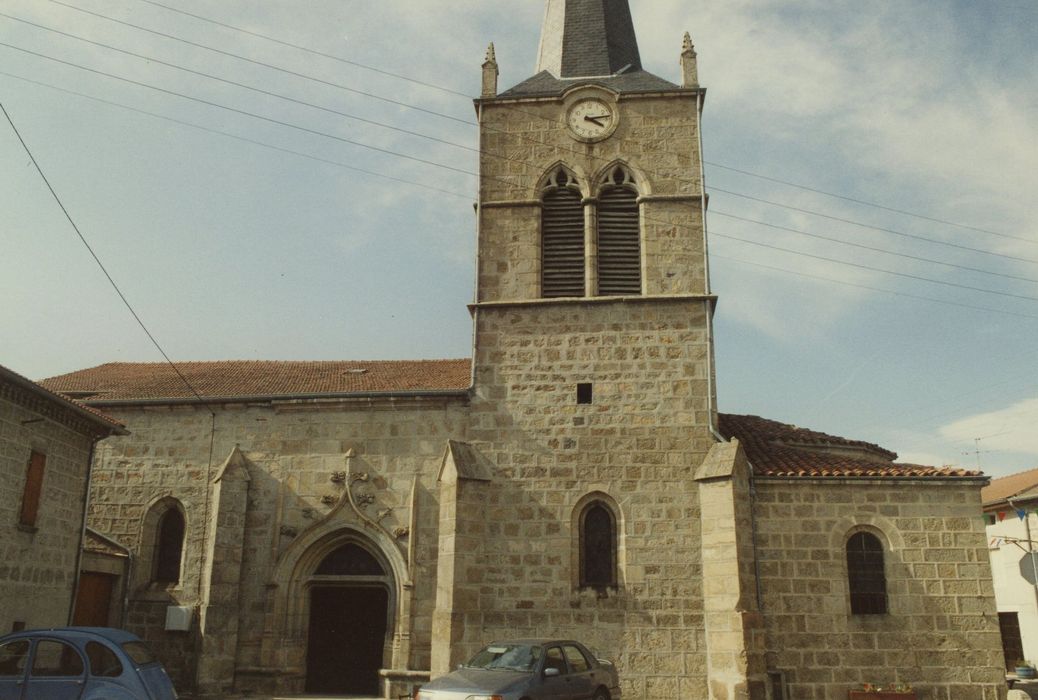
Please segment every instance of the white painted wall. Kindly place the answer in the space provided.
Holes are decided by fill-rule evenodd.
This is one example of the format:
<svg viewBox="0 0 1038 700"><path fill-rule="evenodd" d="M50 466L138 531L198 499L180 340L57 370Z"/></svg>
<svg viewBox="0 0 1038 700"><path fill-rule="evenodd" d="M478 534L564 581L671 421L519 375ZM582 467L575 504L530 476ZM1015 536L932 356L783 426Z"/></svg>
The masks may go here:
<svg viewBox="0 0 1038 700"><path fill-rule="evenodd" d="M1012 511L1001 521L987 527L995 596L999 612L1017 612L1019 618L1025 658L1038 664L1038 590L1021 576L1019 563L1029 546L1025 541L1018 544L1004 541L999 538L1028 539L1028 525L1030 529L1030 539L1038 541L1038 517L1033 511L1035 505L1029 504L1030 512L1026 520L1022 520Z"/></svg>

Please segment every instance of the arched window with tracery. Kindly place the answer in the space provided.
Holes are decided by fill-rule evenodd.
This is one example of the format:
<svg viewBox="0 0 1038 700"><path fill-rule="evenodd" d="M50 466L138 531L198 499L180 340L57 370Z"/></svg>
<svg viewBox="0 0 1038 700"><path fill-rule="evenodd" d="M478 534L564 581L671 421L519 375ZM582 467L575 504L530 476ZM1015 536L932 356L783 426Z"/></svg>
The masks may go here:
<svg viewBox="0 0 1038 700"><path fill-rule="evenodd" d="M155 543L155 552L154 581L158 583L171 584L179 583L181 576L181 568L185 529L184 517L176 507L171 507L160 517Z"/></svg>
<svg viewBox="0 0 1038 700"><path fill-rule="evenodd" d="M575 177L564 168L560 167L552 173L542 191L541 252L541 295L546 298L567 297L580 297L585 295L585 218L580 187Z"/></svg>
<svg viewBox="0 0 1038 700"><path fill-rule="evenodd" d="M608 171L600 181L597 210L598 232L598 295L603 296L638 295L642 293L640 211L638 185L628 168L617 166Z"/></svg>
<svg viewBox="0 0 1038 700"><path fill-rule="evenodd" d="M580 587L601 590L617 586L617 535L616 520L612 511L602 501L593 501L585 507L580 516Z"/></svg>
<svg viewBox="0 0 1038 700"><path fill-rule="evenodd" d="M850 537L846 546L847 564L851 609L853 615L878 615L887 613L887 599L883 547L879 538L868 532L857 532Z"/></svg>

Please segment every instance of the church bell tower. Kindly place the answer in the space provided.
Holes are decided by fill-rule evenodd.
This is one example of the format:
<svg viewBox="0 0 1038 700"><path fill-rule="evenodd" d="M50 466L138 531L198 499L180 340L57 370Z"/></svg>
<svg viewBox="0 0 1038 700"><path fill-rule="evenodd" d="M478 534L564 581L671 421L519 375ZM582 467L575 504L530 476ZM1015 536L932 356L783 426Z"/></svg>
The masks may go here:
<svg viewBox="0 0 1038 700"><path fill-rule="evenodd" d="M498 56L491 44L482 67L482 95L475 101L479 119L478 268L473 313L475 330L474 381L467 441L486 469L454 469L440 511L458 519L442 549L441 578L451 580L437 604L439 638L452 640L451 657L434 658L434 670L447 667L479 648L478 640L522 636L576 635L597 648L621 655L625 678L652 697L649 665L623 659L639 635L655 635L678 619L681 627L671 638L704 645L699 500L695 475L717 439L711 324L715 301L709 287L699 123L705 92L699 85L691 39L674 36L676 84L643 68L628 0L547 0L535 74L512 88L498 91ZM661 668L689 650L665 644L644 652ZM697 692L706 687L705 666L670 678Z"/></svg>

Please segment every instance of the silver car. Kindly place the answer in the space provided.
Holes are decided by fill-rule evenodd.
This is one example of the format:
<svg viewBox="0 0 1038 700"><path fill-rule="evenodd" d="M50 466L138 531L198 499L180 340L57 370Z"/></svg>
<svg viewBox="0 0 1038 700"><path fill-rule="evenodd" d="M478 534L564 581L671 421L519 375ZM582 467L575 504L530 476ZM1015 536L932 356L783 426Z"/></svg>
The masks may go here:
<svg viewBox="0 0 1038 700"><path fill-rule="evenodd" d="M617 671L610 661L598 659L580 643L570 640L527 639L496 642L487 646L455 671L424 685L415 696L419 700L620 700L621 694Z"/></svg>

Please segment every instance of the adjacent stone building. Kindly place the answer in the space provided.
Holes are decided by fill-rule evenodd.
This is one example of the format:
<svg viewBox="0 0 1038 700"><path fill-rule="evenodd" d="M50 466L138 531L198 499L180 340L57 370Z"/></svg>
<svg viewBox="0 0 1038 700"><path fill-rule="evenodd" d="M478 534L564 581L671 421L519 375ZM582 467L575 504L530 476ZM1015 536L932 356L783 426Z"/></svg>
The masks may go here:
<svg viewBox="0 0 1038 700"><path fill-rule="evenodd" d="M110 364L51 379L46 385L110 412L129 426L133 435L107 442L97 455L90 525L134 554L125 624L153 641L182 688L200 693L381 693L390 698L447 671L493 638L559 635L579 638L618 663L626 698L842 698L862 682L913 684L924 698L996 700L1002 691L997 625L980 510L981 474L896 464L893 452L749 416L717 415L712 331L716 300L709 283L700 120L705 99L689 37L680 52L681 79L675 84L642 69L627 0L548 0L536 75L502 93L492 46L483 67L479 115L481 148L473 358L460 360L393 362L216 362L179 365L190 386L163 365Z"/></svg>
<svg viewBox="0 0 1038 700"><path fill-rule="evenodd" d="M0 555L0 633L27 628L61 626L71 622L77 585L84 520L93 452L98 441L112 434L126 434L121 425L103 415L47 390L0 365Z"/></svg>

